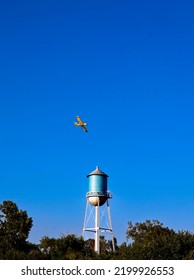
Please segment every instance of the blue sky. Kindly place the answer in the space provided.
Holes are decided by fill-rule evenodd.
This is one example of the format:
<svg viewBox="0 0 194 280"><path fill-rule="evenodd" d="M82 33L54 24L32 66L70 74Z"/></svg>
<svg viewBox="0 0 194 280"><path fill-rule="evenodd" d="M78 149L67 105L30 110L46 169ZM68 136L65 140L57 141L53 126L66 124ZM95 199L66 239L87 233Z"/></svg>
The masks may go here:
<svg viewBox="0 0 194 280"><path fill-rule="evenodd" d="M58 238L63 234L74 233L81 236L86 200L85 195L88 190L88 181L86 176L99 165L101 170L109 175L109 189L113 195L111 202L113 229L119 243L124 242L128 221L139 222L148 219L157 219L165 225L176 230L184 229L194 232L194 81L194 6L193 1L115 1L72 1L46 0L13 1L9 0L1 3L0 12L0 120L0 188L0 201L9 199L17 203L18 207L27 211L34 221L29 240L36 243L45 235ZM73 125L76 115L80 115L84 121L88 122L88 134Z"/></svg>

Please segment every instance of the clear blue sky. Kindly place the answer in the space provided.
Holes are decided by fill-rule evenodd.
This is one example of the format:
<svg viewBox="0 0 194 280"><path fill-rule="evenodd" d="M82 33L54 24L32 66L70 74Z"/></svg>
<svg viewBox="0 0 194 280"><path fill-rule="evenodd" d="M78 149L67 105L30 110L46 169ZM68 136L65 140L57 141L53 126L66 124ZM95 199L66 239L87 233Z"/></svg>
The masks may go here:
<svg viewBox="0 0 194 280"><path fill-rule="evenodd" d="M141 0L137 1L118 0L107 1L49 0L17 1L9 0L1 2L0 11L0 173L0 203L8 199L16 202L20 209L26 210L33 219L34 223L29 240L37 243L45 235L58 238L63 234L74 233L81 236L86 201L85 195L88 190L88 181L86 176L99 165L101 170L109 175L109 189L113 194L111 205L114 232L119 242L124 242L128 221L139 222L148 219L157 219L165 225L176 230L186 229L194 233L194 67L194 1ZM76 115L80 115L84 121L88 122L88 134L73 125Z"/></svg>

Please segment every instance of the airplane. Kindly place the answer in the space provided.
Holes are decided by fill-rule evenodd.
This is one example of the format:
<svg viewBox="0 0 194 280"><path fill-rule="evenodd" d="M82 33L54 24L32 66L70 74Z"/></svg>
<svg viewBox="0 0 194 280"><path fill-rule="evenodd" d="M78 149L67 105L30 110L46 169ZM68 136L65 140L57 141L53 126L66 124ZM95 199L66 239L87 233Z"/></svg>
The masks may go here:
<svg viewBox="0 0 194 280"><path fill-rule="evenodd" d="M78 127L78 126L83 127L81 128L85 131L83 132L88 132L87 128L86 130L87 123L83 122L82 121L80 117L78 116L76 116L78 122L74 122L75 126Z"/></svg>

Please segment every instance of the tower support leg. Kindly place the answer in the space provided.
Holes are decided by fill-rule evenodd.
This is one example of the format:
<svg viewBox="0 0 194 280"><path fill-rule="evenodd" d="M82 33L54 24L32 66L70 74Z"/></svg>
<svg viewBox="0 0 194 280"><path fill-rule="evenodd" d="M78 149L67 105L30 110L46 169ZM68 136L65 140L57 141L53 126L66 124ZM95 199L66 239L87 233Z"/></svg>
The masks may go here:
<svg viewBox="0 0 194 280"><path fill-rule="evenodd" d="M87 198L86 207L84 218L84 222L82 232L82 236L84 239L85 235L85 232L87 220L87 215L89 203L88 199Z"/></svg>
<svg viewBox="0 0 194 280"><path fill-rule="evenodd" d="M115 241L113 233L112 222L111 218L110 209L109 199L107 199L106 203L103 205L105 206L107 210L106 215L108 215L108 222L107 226L103 227L101 224L102 213L100 210L100 199L98 196L98 204L95 206L91 206L89 201L87 198L83 227L82 233L82 237L85 238L85 235L86 231L89 232L93 232L94 236L94 243L95 241L94 249L97 254L100 254L100 232L106 232L110 233L112 242L112 249L114 253L115 251ZM88 224L91 224L91 221L93 226L89 227L88 228ZM90 220L94 217L94 221ZM92 207L91 209L89 208Z"/></svg>
<svg viewBox="0 0 194 280"><path fill-rule="evenodd" d="M113 233L112 223L110 211L110 204L108 198L107 200L107 204L108 216L110 228L111 240L112 238L112 244L113 252L115 252L115 241Z"/></svg>
<svg viewBox="0 0 194 280"><path fill-rule="evenodd" d="M98 205L96 206L95 207L95 251L98 255L100 252L99 236L100 224L99 209L99 198L98 199Z"/></svg>

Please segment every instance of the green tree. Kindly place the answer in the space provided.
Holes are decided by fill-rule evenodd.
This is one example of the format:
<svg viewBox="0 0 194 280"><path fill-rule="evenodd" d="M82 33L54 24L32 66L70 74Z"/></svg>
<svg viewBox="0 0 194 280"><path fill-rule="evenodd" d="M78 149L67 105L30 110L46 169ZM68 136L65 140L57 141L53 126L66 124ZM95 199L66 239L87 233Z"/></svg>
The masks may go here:
<svg viewBox="0 0 194 280"><path fill-rule="evenodd" d="M27 212L25 211L19 210L17 206L14 202L7 200L0 204L0 259L23 259L30 258L30 254L34 256L40 252L37 246L28 242L27 239L33 223L32 218L28 217Z"/></svg>
<svg viewBox="0 0 194 280"><path fill-rule="evenodd" d="M156 220L151 221L147 220L143 223L135 223L129 222L127 232L126 234L129 241L132 241L129 247L128 254L129 258L136 259L150 259L148 260L166 259L164 260L173 259L178 260L192 257L191 251L194 249L194 235L188 232L182 231L177 233L172 229L163 226L163 224Z"/></svg>
<svg viewBox="0 0 194 280"><path fill-rule="evenodd" d="M189 259L194 260L194 234L191 233L187 231L181 230L183 231L178 231L178 233L176 235L176 241L179 246L178 257L178 259Z"/></svg>
<svg viewBox="0 0 194 280"><path fill-rule="evenodd" d="M40 242L40 247L42 251L45 255L45 258L52 259L72 259L70 260L77 259L90 259L92 254L92 250L89 248L88 243L85 247L85 242L82 237L78 237L74 234L70 234L70 235L63 236L57 239L53 238L50 238L46 236L41 239Z"/></svg>

